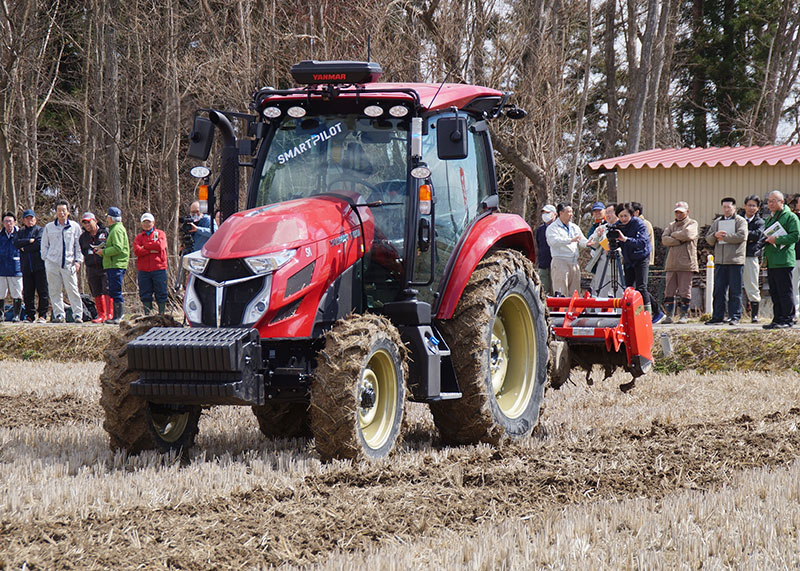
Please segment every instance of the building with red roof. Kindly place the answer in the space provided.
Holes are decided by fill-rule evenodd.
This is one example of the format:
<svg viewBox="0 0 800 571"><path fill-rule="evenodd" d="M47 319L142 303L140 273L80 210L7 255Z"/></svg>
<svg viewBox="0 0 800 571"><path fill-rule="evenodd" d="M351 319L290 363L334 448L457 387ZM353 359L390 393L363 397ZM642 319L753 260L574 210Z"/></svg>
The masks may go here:
<svg viewBox="0 0 800 571"><path fill-rule="evenodd" d="M762 197L775 188L787 194L800 193L800 145L777 145L779 146L744 147L657 149L596 161L589 164L589 169L597 173L617 176L617 202L636 201L643 203L645 215L655 226L663 227L673 219L673 208L677 201L689 202L690 215L702 225L710 223L715 215L720 212L720 199L732 195L740 205L748 194L756 194Z"/></svg>

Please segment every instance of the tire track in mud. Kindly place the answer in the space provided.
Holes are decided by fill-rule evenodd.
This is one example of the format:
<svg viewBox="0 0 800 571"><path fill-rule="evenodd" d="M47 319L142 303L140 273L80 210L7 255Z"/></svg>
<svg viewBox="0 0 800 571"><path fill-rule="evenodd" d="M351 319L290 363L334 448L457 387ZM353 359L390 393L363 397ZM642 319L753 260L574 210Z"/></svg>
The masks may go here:
<svg viewBox="0 0 800 571"><path fill-rule="evenodd" d="M19 395L0 395L0 427L7 428L36 427L49 427L78 422L90 422L102 417L102 411L97 402L85 400L68 394L57 396L40 397L32 393L26 393Z"/></svg>
<svg viewBox="0 0 800 571"><path fill-rule="evenodd" d="M116 568L159 565L195 569L289 563L302 564L321 561L334 550L360 551L383 542L413 541L445 528L468 535L485 521L535 516L553 505L578 504L600 499L655 498L683 489L711 490L729 482L737 471L757 467L779 467L793 463L800 454L800 409L795 408L756 420L746 416L721 422L674 426L657 422L642 430L591 431L567 444L557 439L506 445L500 448L468 447L450 450L445 459L437 461L428 453L416 464L402 460L379 467L367 465L339 465L287 487L265 488L197 504L156 510L128 509L113 517L72 517L23 523L0 520L0 566L20 567L23 562L48 568L96 565Z"/></svg>

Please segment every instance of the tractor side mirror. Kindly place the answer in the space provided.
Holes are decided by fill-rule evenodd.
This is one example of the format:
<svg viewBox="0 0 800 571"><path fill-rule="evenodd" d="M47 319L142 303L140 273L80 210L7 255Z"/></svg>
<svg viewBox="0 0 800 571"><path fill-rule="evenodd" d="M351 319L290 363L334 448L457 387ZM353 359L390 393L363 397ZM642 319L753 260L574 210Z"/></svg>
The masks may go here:
<svg viewBox="0 0 800 571"><path fill-rule="evenodd" d="M445 117L438 119L436 124L437 136L437 150L438 158L444 160L456 160L465 159L468 155L468 137L467 122L465 117Z"/></svg>
<svg viewBox="0 0 800 571"><path fill-rule="evenodd" d="M214 125L209 119L199 116L195 116L192 131L189 136L189 145L188 156L204 161L208 159L213 141L214 131Z"/></svg>

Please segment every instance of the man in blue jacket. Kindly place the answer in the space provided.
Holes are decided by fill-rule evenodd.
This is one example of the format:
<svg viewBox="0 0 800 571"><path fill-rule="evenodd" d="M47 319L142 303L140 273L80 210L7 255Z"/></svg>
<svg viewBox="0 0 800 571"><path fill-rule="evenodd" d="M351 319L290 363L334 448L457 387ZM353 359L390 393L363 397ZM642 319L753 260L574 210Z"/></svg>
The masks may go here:
<svg viewBox="0 0 800 571"><path fill-rule="evenodd" d="M10 293L13 300L13 322L20 322L22 306L22 276L20 262L20 252L15 245L17 235L16 216L10 212L6 212L3 216L3 229L0 233L0 289L3 306L6 295ZM0 314L0 322L4 319L5 307Z"/></svg>
<svg viewBox="0 0 800 571"><path fill-rule="evenodd" d="M20 259L22 274L22 285L25 310L25 321L32 322L45 323L49 305L48 285L44 263L41 257L41 241L43 228L37 225L37 221L34 210L26 209L23 213L23 227L19 230L14 244L20 251ZM38 293L38 309L35 305L35 297ZM38 319L35 318L38 312Z"/></svg>
<svg viewBox="0 0 800 571"><path fill-rule="evenodd" d="M192 252L201 250L202 246L208 241L212 234L212 224L215 231L217 225L213 223L210 216L201 212L200 203L196 201L190 205L190 215L193 221L189 226L189 231L192 235L193 239L192 248Z"/></svg>

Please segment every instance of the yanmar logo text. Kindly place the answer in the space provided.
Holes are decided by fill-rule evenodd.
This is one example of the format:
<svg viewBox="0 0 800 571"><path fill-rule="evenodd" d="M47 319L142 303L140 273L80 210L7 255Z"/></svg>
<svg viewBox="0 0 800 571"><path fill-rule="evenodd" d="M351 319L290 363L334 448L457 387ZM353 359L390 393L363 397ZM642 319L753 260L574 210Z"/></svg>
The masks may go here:
<svg viewBox="0 0 800 571"><path fill-rule="evenodd" d="M314 81L329 81L346 80L346 74L341 73L339 74L312 74Z"/></svg>

